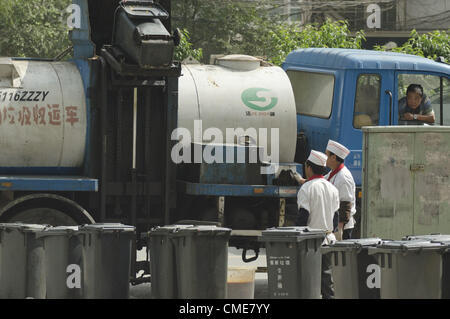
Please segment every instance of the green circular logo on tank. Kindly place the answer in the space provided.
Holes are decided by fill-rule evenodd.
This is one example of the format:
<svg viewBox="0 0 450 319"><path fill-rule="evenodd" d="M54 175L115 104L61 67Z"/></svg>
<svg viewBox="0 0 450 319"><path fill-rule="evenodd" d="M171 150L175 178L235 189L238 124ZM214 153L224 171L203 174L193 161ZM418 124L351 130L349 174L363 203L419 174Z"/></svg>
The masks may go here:
<svg viewBox="0 0 450 319"><path fill-rule="evenodd" d="M242 92L241 98L244 104L248 107L254 110L259 111L267 111L271 109L277 105L278 101L278 97L269 97L271 98L263 97L259 97L258 94L260 92L271 92L271 90L263 88L250 88Z"/></svg>

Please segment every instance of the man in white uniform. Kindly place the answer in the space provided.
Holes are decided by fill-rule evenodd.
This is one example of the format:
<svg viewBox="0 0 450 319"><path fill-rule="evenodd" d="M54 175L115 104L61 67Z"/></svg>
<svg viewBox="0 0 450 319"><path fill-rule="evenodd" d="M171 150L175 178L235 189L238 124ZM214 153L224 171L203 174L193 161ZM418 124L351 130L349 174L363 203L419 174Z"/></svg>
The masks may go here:
<svg viewBox="0 0 450 319"><path fill-rule="evenodd" d="M325 154L313 150L305 164L306 180L298 176L299 183L303 184L298 193L297 197L298 209L299 209L297 221L297 226L306 226L316 229L327 230L327 235L324 244L329 244L336 240L333 232L337 225L333 223L335 214L339 208L339 194L337 189L329 182L325 179L323 175L325 171L327 158ZM331 254L322 255L322 283L321 281L322 298L327 299L334 298L334 293L332 276L331 271Z"/></svg>
<svg viewBox="0 0 450 319"><path fill-rule="evenodd" d="M329 181L338 189L339 193L340 206L339 207L339 233L343 233L342 239L351 239L353 230L355 226L355 221L354 216L356 212L355 197L355 183L352 174L344 164L344 161L350 152L346 147L335 141L329 140L326 151L328 158L326 164L332 171L324 177Z"/></svg>

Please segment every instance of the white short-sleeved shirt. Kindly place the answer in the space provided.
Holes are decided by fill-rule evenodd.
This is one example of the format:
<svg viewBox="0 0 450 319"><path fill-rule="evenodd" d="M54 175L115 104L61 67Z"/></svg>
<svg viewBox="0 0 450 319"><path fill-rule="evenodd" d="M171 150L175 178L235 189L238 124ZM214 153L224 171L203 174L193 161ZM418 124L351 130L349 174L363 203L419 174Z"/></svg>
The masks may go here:
<svg viewBox="0 0 450 319"><path fill-rule="evenodd" d="M356 222L353 217L356 212L355 195L355 189L356 189L354 180L352 175L348 168L344 166L338 173L331 178L330 182L338 189L339 193L339 200L344 201L351 202L351 217L348 223L344 225L344 229L349 229L354 228ZM331 172L324 177L328 180L329 176L330 176Z"/></svg>
<svg viewBox="0 0 450 319"><path fill-rule="evenodd" d="M340 203L339 200L339 193L336 187L334 186L324 178L317 178L303 184L297 195L297 199L298 209L303 208L309 212L309 216L307 226L312 228L325 230L332 233L327 235L328 243L331 241L335 241L336 239L333 233L333 220L335 212L338 211Z"/></svg>

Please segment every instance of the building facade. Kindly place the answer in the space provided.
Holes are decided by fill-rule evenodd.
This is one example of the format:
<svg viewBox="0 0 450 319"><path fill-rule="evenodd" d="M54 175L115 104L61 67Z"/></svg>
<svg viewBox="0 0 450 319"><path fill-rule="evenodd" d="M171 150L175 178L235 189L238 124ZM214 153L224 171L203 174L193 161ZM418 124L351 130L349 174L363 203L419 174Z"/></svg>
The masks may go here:
<svg viewBox="0 0 450 319"><path fill-rule="evenodd" d="M364 29L367 40L366 46L370 47L376 44L382 45L394 41L398 46L408 39L412 29L416 29L419 33L423 33L435 30L450 30L450 0L379 0L345 1L336 0L332 1L312 0L279 0L274 2L274 13L290 22L297 22L303 24L320 23L329 18L333 20L348 20L350 29L354 32Z"/></svg>

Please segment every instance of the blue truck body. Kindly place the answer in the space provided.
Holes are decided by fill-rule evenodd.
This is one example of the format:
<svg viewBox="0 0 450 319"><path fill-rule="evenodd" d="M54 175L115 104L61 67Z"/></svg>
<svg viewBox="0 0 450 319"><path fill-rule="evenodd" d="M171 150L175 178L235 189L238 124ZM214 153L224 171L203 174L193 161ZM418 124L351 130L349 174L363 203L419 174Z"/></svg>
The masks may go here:
<svg viewBox="0 0 450 319"><path fill-rule="evenodd" d="M353 120L355 112L355 100L358 76L368 74L378 74L381 79L381 88L379 92L379 126L398 125L398 101L401 97L398 93L398 87L397 74L417 74L432 75L449 79L450 75L450 66L446 64L437 62L417 56L398 53L348 49L316 48L295 50L289 54L283 65L284 71L302 71L314 73L328 74L334 76L334 89L332 103L331 114L329 118L323 118L301 114L297 114L298 124L297 130L306 135L310 149L325 151L328 140L332 139L341 143L351 150L350 155L346 158L345 163L354 176L355 182L360 187L362 179L362 130L353 126ZM390 111L390 98L386 91L391 91L393 102ZM303 98L296 96L296 100ZM295 95L297 90L293 87ZM450 112L450 109L443 111Z"/></svg>

